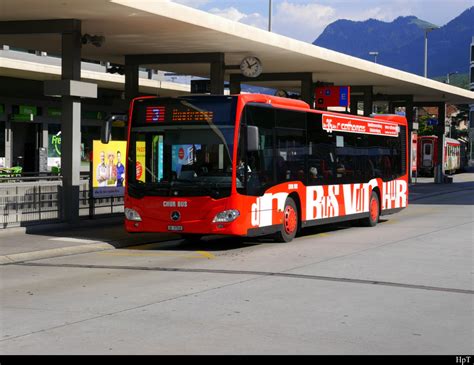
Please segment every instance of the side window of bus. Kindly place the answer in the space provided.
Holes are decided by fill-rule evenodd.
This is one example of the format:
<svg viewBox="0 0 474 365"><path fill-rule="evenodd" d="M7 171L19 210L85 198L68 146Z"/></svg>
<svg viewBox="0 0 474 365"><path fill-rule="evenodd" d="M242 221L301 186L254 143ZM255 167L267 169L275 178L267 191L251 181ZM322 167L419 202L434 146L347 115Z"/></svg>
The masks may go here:
<svg viewBox="0 0 474 365"><path fill-rule="evenodd" d="M257 151L247 151L245 156L248 167L248 179L246 183L246 190L248 195L258 196L263 194L265 190L274 185L276 182L274 167L274 134L275 120L273 108L254 106L247 106L245 111L246 123L250 126L257 126L259 133L259 143Z"/></svg>
<svg viewBox="0 0 474 365"><path fill-rule="evenodd" d="M276 123L276 172L277 174L276 179L278 184L287 181L300 181L306 184L306 178L307 174L305 166L305 162L307 157L306 136L306 113L302 112L287 110L276 109L275 113Z"/></svg>
<svg viewBox="0 0 474 365"><path fill-rule="evenodd" d="M336 170L335 175L336 179L336 183L340 184L360 182L366 179L366 170L367 140L366 135L361 134L337 132L336 137Z"/></svg>
<svg viewBox="0 0 474 365"><path fill-rule="evenodd" d="M380 178L385 181L395 178L403 174L402 157L403 150L401 152L400 138L382 136L368 135L369 144L368 153L369 153L368 164L368 173L370 174L370 178Z"/></svg>
<svg viewBox="0 0 474 365"><path fill-rule="evenodd" d="M308 185L316 185L331 184L336 182L336 137L334 133L329 133L322 129L321 114L311 113L307 113L308 146L307 167Z"/></svg>

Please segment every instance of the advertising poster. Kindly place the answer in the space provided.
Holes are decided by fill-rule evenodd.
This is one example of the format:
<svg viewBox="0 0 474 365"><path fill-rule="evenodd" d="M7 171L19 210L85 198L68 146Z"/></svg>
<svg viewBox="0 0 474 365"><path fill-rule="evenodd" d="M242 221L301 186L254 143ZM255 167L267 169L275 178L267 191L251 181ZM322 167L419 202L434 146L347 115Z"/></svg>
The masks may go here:
<svg viewBox="0 0 474 365"><path fill-rule="evenodd" d="M127 158L126 153L126 141L112 141L107 144L103 144L99 141L93 141L93 160L92 177L93 197L98 198L115 197L124 195L125 178L126 174L125 167L125 162Z"/></svg>
<svg viewBox="0 0 474 365"><path fill-rule="evenodd" d="M418 139L417 132L412 132L411 135L411 169L412 173L416 173L417 171L417 141Z"/></svg>
<svg viewBox="0 0 474 365"><path fill-rule="evenodd" d="M47 163L50 170L54 167L58 168L59 167L61 166L61 131L57 132L59 133L53 134L49 134L48 137L48 151L47 149L48 156Z"/></svg>
<svg viewBox="0 0 474 365"><path fill-rule="evenodd" d="M146 167L146 142L142 141L137 141L136 144L136 179L143 182L146 182L145 165Z"/></svg>

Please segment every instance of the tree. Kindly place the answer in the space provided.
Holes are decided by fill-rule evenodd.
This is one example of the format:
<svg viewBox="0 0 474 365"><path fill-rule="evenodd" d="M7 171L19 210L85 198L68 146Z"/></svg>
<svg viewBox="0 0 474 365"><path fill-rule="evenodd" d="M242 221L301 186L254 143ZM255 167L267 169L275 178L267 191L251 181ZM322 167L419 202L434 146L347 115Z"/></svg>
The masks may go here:
<svg viewBox="0 0 474 365"><path fill-rule="evenodd" d="M419 127L418 131L418 135L421 136L428 136L433 135L435 134L434 127L429 125L428 126L428 121L430 118L429 114L418 118Z"/></svg>

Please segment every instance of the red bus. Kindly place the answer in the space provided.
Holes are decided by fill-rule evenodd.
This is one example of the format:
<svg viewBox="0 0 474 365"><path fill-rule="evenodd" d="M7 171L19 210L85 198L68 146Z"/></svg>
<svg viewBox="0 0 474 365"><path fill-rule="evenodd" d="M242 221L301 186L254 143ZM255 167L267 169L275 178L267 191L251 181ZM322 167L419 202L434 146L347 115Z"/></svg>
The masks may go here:
<svg viewBox="0 0 474 365"><path fill-rule="evenodd" d="M130 232L174 232L189 237L215 234L241 236L273 235L277 241L290 242L299 229L314 225L357 219L369 226L376 226L380 215L390 214L405 208L408 202L407 165L407 126L405 117L392 115L369 118L313 110L303 101L257 94L230 96L190 96L175 98L142 97L132 100L129 117L127 184L125 199L126 229Z"/></svg>
<svg viewBox="0 0 474 365"><path fill-rule="evenodd" d="M418 170L421 175L429 176L433 176L434 172L434 168L438 162L438 153L437 146L438 136L419 136L418 139L418 162L417 160ZM443 169L443 173L454 173L461 168L461 143L457 140L446 137L444 137Z"/></svg>

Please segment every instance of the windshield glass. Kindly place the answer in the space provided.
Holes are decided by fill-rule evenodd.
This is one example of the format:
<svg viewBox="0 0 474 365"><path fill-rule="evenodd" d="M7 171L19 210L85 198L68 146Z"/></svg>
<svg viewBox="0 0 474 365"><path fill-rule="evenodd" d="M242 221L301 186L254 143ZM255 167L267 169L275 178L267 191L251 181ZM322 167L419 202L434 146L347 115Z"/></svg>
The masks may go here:
<svg viewBox="0 0 474 365"><path fill-rule="evenodd" d="M143 99L134 109L130 138L128 180L129 194L137 196L151 195L166 196L202 196L206 195L218 198L230 195L232 180L232 158L234 134L235 104L233 97L189 97L181 99Z"/></svg>

